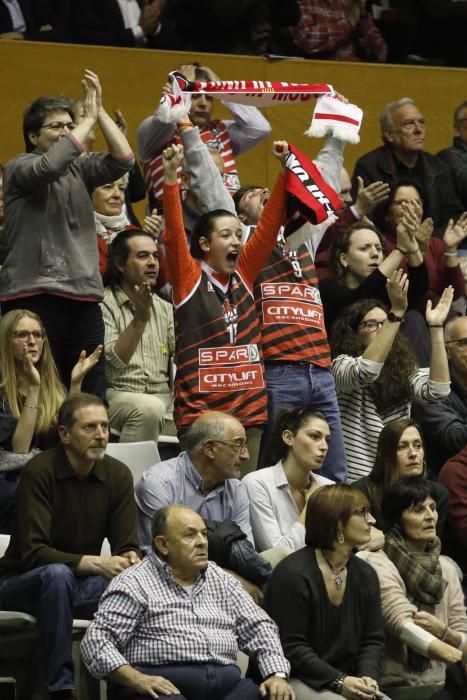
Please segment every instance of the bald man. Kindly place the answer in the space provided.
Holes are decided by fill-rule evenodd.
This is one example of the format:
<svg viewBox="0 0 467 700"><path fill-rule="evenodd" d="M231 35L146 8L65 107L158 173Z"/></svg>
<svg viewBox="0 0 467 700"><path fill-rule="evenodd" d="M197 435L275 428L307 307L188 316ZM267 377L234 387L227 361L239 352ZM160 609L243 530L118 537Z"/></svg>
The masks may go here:
<svg viewBox="0 0 467 700"><path fill-rule="evenodd" d="M133 566L131 575L119 577L118 582L110 585L86 634L81 649L85 664L94 676L108 679L108 700L135 700L143 696L160 697L168 696L178 700L258 700L265 697L274 700L295 700L294 692L287 682L290 666L283 653L276 625L260 607L256 606L233 577L208 560L207 530L202 518L190 509L179 506L167 506L158 511L152 521L151 548L141 565ZM236 661L238 648L256 660L262 681L259 687L250 679L242 679Z"/></svg>
<svg viewBox="0 0 467 700"><path fill-rule="evenodd" d="M444 463L462 449L467 444L467 318L463 316L452 320L445 326L445 341L451 376L451 392L446 398L439 402L430 405L414 404L414 416L421 424L427 445L428 459L428 465L432 474L437 474Z"/></svg>
<svg viewBox="0 0 467 700"><path fill-rule="evenodd" d="M182 504L193 509L205 519L218 521L233 520L252 542L252 535L249 516L249 503L245 487L240 481L242 463L249 457L244 426L231 415L214 411L207 411L199 416L190 427L184 439L186 449L178 457L156 464L145 471L135 488L135 496L138 509L138 531L140 544L145 551L151 549L151 523L154 513L164 506L174 504Z"/></svg>

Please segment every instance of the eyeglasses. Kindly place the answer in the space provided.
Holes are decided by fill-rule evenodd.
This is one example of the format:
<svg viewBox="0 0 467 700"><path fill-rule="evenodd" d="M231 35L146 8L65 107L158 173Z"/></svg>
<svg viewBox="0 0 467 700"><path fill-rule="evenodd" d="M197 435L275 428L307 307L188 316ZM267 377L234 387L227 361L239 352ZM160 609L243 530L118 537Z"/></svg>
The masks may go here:
<svg viewBox="0 0 467 700"><path fill-rule="evenodd" d="M373 320L371 319L369 320L363 321L358 325L358 329L367 330L371 332L373 332L380 329L384 323L384 321Z"/></svg>
<svg viewBox="0 0 467 700"><path fill-rule="evenodd" d="M467 337L459 339L455 339L448 341L446 341L446 344L450 344L453 343L457 344L462 347L467 347Z"/></svg>
<svg viewBox="0 0 467 700"><path fill-rule="evenodd" d="M215 440L213 441L222 444L228 445L234 448L236 451L241 452L247 449L247 442L245 441L241 442L228 441L218 439L220 440Z"/></svg>
<svg viewBox="0 0 467 700"><path fill-rule="evenodd" d="M13 331L13 336L17 339L21 341L28 341L31 336L35 341L39 342L44 340L46 336L46 333L42 331L36 331L20 330L18 331Z"/></svg>
<svg viewBox="0 0 467 700"><path fill-rule="evenodd" d="M417 119L409 120L405 121L400 127L400 130L409 132L414 130L418 127L423 128L425 127L425 119L421 118L422 119Z"/></svg>
<svg viewBox="0 0 467 700"><path fill-rule="evenodd" d="M364 518L367 522L372 516L371 515L371 511L369 507L361 507L354 509L351 513L357 515Z"/></svg>
<svg viewBox="0 0 467 700"><path fill-rule="evenodd" d="M63 132L66 128L69 132L76 128L76 124L73 122L69 122L65 123L56 121L57 122L52 122L41 126L40 129L46 128L56 132Z"/></svg>

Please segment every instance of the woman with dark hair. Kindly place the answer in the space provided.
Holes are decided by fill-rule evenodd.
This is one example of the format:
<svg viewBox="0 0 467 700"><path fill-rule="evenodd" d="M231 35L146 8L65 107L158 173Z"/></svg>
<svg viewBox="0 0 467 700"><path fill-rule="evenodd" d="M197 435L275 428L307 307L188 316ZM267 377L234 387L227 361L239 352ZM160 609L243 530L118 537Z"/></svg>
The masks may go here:
<svg viewBox="0 0 467 700"><path fill-rule="evenodd" d="M283 174L279 176L253 236L244 244L241 221L229 211L215 210L202 215L191 233L191 248L189 250L183 221L179 189L177 183L177 170L183 158L183 147L173 145L163 151L164 183L164 211L166 226L164 237L170 281L172 285L176 336L175 420L182 443L187 429L202 412L214 408L231 414L241 421L246 430L250 460L242 466L245 472L256 468L261 430L267 419L267 400L259 323L253 296L254 281L277 241L277 233L283 221L286 199ZM284 167L289 145L285 142L275 142L273 152Z"/></svg>
<svg viewBox="0 0 467 700"><path fill-rule="evenodd" d="M305 544L305 518L307 501L312 492L321 485L335 483L313 472L320 469L327 453L330 436L330 428L323 413L307 408L302 409L285 409L274 422L267 463L275 465L247 474L242 481L247 489L250 505L250 520L257 551L261 552L270 548L285 547L294 550L302 548Z"/></svg>
<svg viewBox="0 0 467 700"><path fill-rule="evenodd" d="M352 486L362 491L369 500L371 512L376 522L372 529L372 536L370 541L363 549L374 551L381 548L384 543L384 524L381 508L383 495L388 487L397 480L409 476L421 476L426 477L425 451L422 434L417 423L409 419L397 419L385 425L380 433L374 465L369 475L353 482ZM438 508L438 520L437 529L440 537L447 517L449 493L447 489L437 482L433 482Z"/></svg>
<svg viewBox="0 0 467 700"><path fill-rule="evenodd" d="M423 477L409 476L395 482L389 486L383 496L382 507L383 518L387 526L383 551L362 553L378 574L381 590L381 600L386 629L386 647L383 683L394 700L409 697L406 687L423 686L423 694L416 697L430 698L430 693L444 683L446 665L460 660L467 652L467 619L462 591L457 571L450 559L440 556L441 543L435 532L438 518L436 495L433 483Z"/></svg>
<svg viewBox="0 0 467 700"><path fill-rule="evenodd" d="M326 329L330 332L339 313L347 306L361 299L375 298L387 303L386 281L400 267L403 259L407 257L410 286L409 302L411 307L426 294L428 286L428 279L426 267L415 236L416 227L418 222L416 208L409 203L403 206L403 216L397 227L397 238L396 247L387 256L383 237L373 224L367 221L357 222L335 239L331 253L331 274L329 278L320 281L320 291L324 308Z"/></svg>
<svg viewBox="0 0 467 700"><path fill-rule="evenodd" d="M445 290L436 308L432 308L431 300L427 302L426 317L430 332L432 350L430 368L418 369L415 358L407 340L399 331L407 305L408 278L401 270L393 274L387 285L388 294L391 303L390 310L378 300L364 300L347 307L336 322L331 342L333 361L332 368L341 415L348 468L348 478L350 482L367 475L373 467L379 435L384 425L392 420L409 417L412 400L429 403L438 401L449 394L449 371L443 335L443 325L452 302L452 287Z"/></svg>
<svg viewBox="0 0 467 700"><path fill-rule="evenodd" d="M416 181L409 179L395 181L391 186L389 199L385 204L385 217L387 226L384 230L385 245L390 252L397 246L397 227L403 216L404 206L412 202L416 205L418 224L415 230L415 236L426 264L428 274L430 298L437 300L447 286L452 285L454 290L454 300L464 295L464 279L459 265L458 246L467 235L467 213L463 214L456 222L450 220L442 238L433 237L433 219L424 217L425 192ZM406 271L407 265L402 260L401 267Z"/></svg>
<svg viewBox="0 0 467 700"><path fill-rule="evenodd" d="M336 700L341 696L365 699L384 697L378 687L383 661L384 637L378 580L372 568L352 553L355 547L360 547L370 539L370 526L374 523L364 494L346 485L338 484L320 487L309 498L305 522L307 546L289 555L273 571L264 600L264 607L278 625L283 649L291 665L291 684L295 691L297 700Z"/></svg>

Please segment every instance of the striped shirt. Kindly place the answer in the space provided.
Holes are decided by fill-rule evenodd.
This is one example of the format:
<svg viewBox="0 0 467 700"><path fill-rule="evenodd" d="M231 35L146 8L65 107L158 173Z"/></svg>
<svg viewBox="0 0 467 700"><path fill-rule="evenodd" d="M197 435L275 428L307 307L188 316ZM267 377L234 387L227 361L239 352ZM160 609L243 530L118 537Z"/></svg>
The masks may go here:
<svg viewBox="0 0 467 700"><path fill-rule="evenodd" d="M367 360L362 357L354 357L340 354L332 363L332 373L335 380L347 459L347 469L348 481L352 482L368 475L374 464L379 436L381 431L386 424L396 419L409 418L411 413L411 401L392 410L383 416L378 413L369 389L378 378L384 364ZM420 368L409 376L413 400L419 403L435 403L450 394L450 383L440 383L429 379L429 368Z"/></svg>
<svg viewBox="0 0 467 700"><path fill-rule="evenodd" d="M171 568L151 552L143 561L131 567L112 580L102 598L96 616L87 631L81 646L81 651L85 664L94 676L103 678L125 664L157 666L167 664L213 664L226 665L235 664L239 648L250 656L256 656L262 678L279 671L289 674L290 666L283 653L276 625L242 588L238 581L211 562L195 581L190 592L173 580Z"/></svg>
<svg viewBox="0 0 467 700"><path fill-rule="evenodd" d="M207 494L205 490L204 481L186 452L182 452L178 457L156 464L145 471L135 488L135 497L138 513L138 531L140 546L145 550L150 549L152 540L151 531L151 520L157 510L168 505L180 504L192 509L205 519L221 521L228 520L234 521L253 543L249 514L249 504L245 486L237 479L228 479L219 484Z"/></svg>
<svg viewBox="0 0 467 700"><path fill-rule="evenodd" d="M105 291L104 299L101 305L105 326L105 359L107 386L117 391L133 392L162 395L170 393L169 380L170 359L174 356L175 350L174 323L171 305L154 294L152 298L152 311L140 341L128 364L124 363L114 351L115 343L134 318L134 306L124 291L117 286L114 293L109 287Z"/></svg>

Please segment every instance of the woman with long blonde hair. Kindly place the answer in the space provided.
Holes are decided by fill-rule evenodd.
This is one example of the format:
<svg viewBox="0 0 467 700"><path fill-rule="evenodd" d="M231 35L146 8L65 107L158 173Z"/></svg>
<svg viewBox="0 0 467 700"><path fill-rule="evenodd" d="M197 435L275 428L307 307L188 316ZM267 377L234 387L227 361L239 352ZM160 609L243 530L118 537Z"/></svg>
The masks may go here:
<svg viewBox="0 0 467 700"><path fill-rule="evenodd" d="M66 397L66 392L61 382L52 354L42 321L35 313L25 310L12 310L0 319L0 532L10 532L13 510L14 494L21 467L39 450L48 448L57 442L56 426L59 407ZM72 371L70 393L80 392L82 379L97 362L103 346L99 346L88 358L84 350Z"/></svg>

